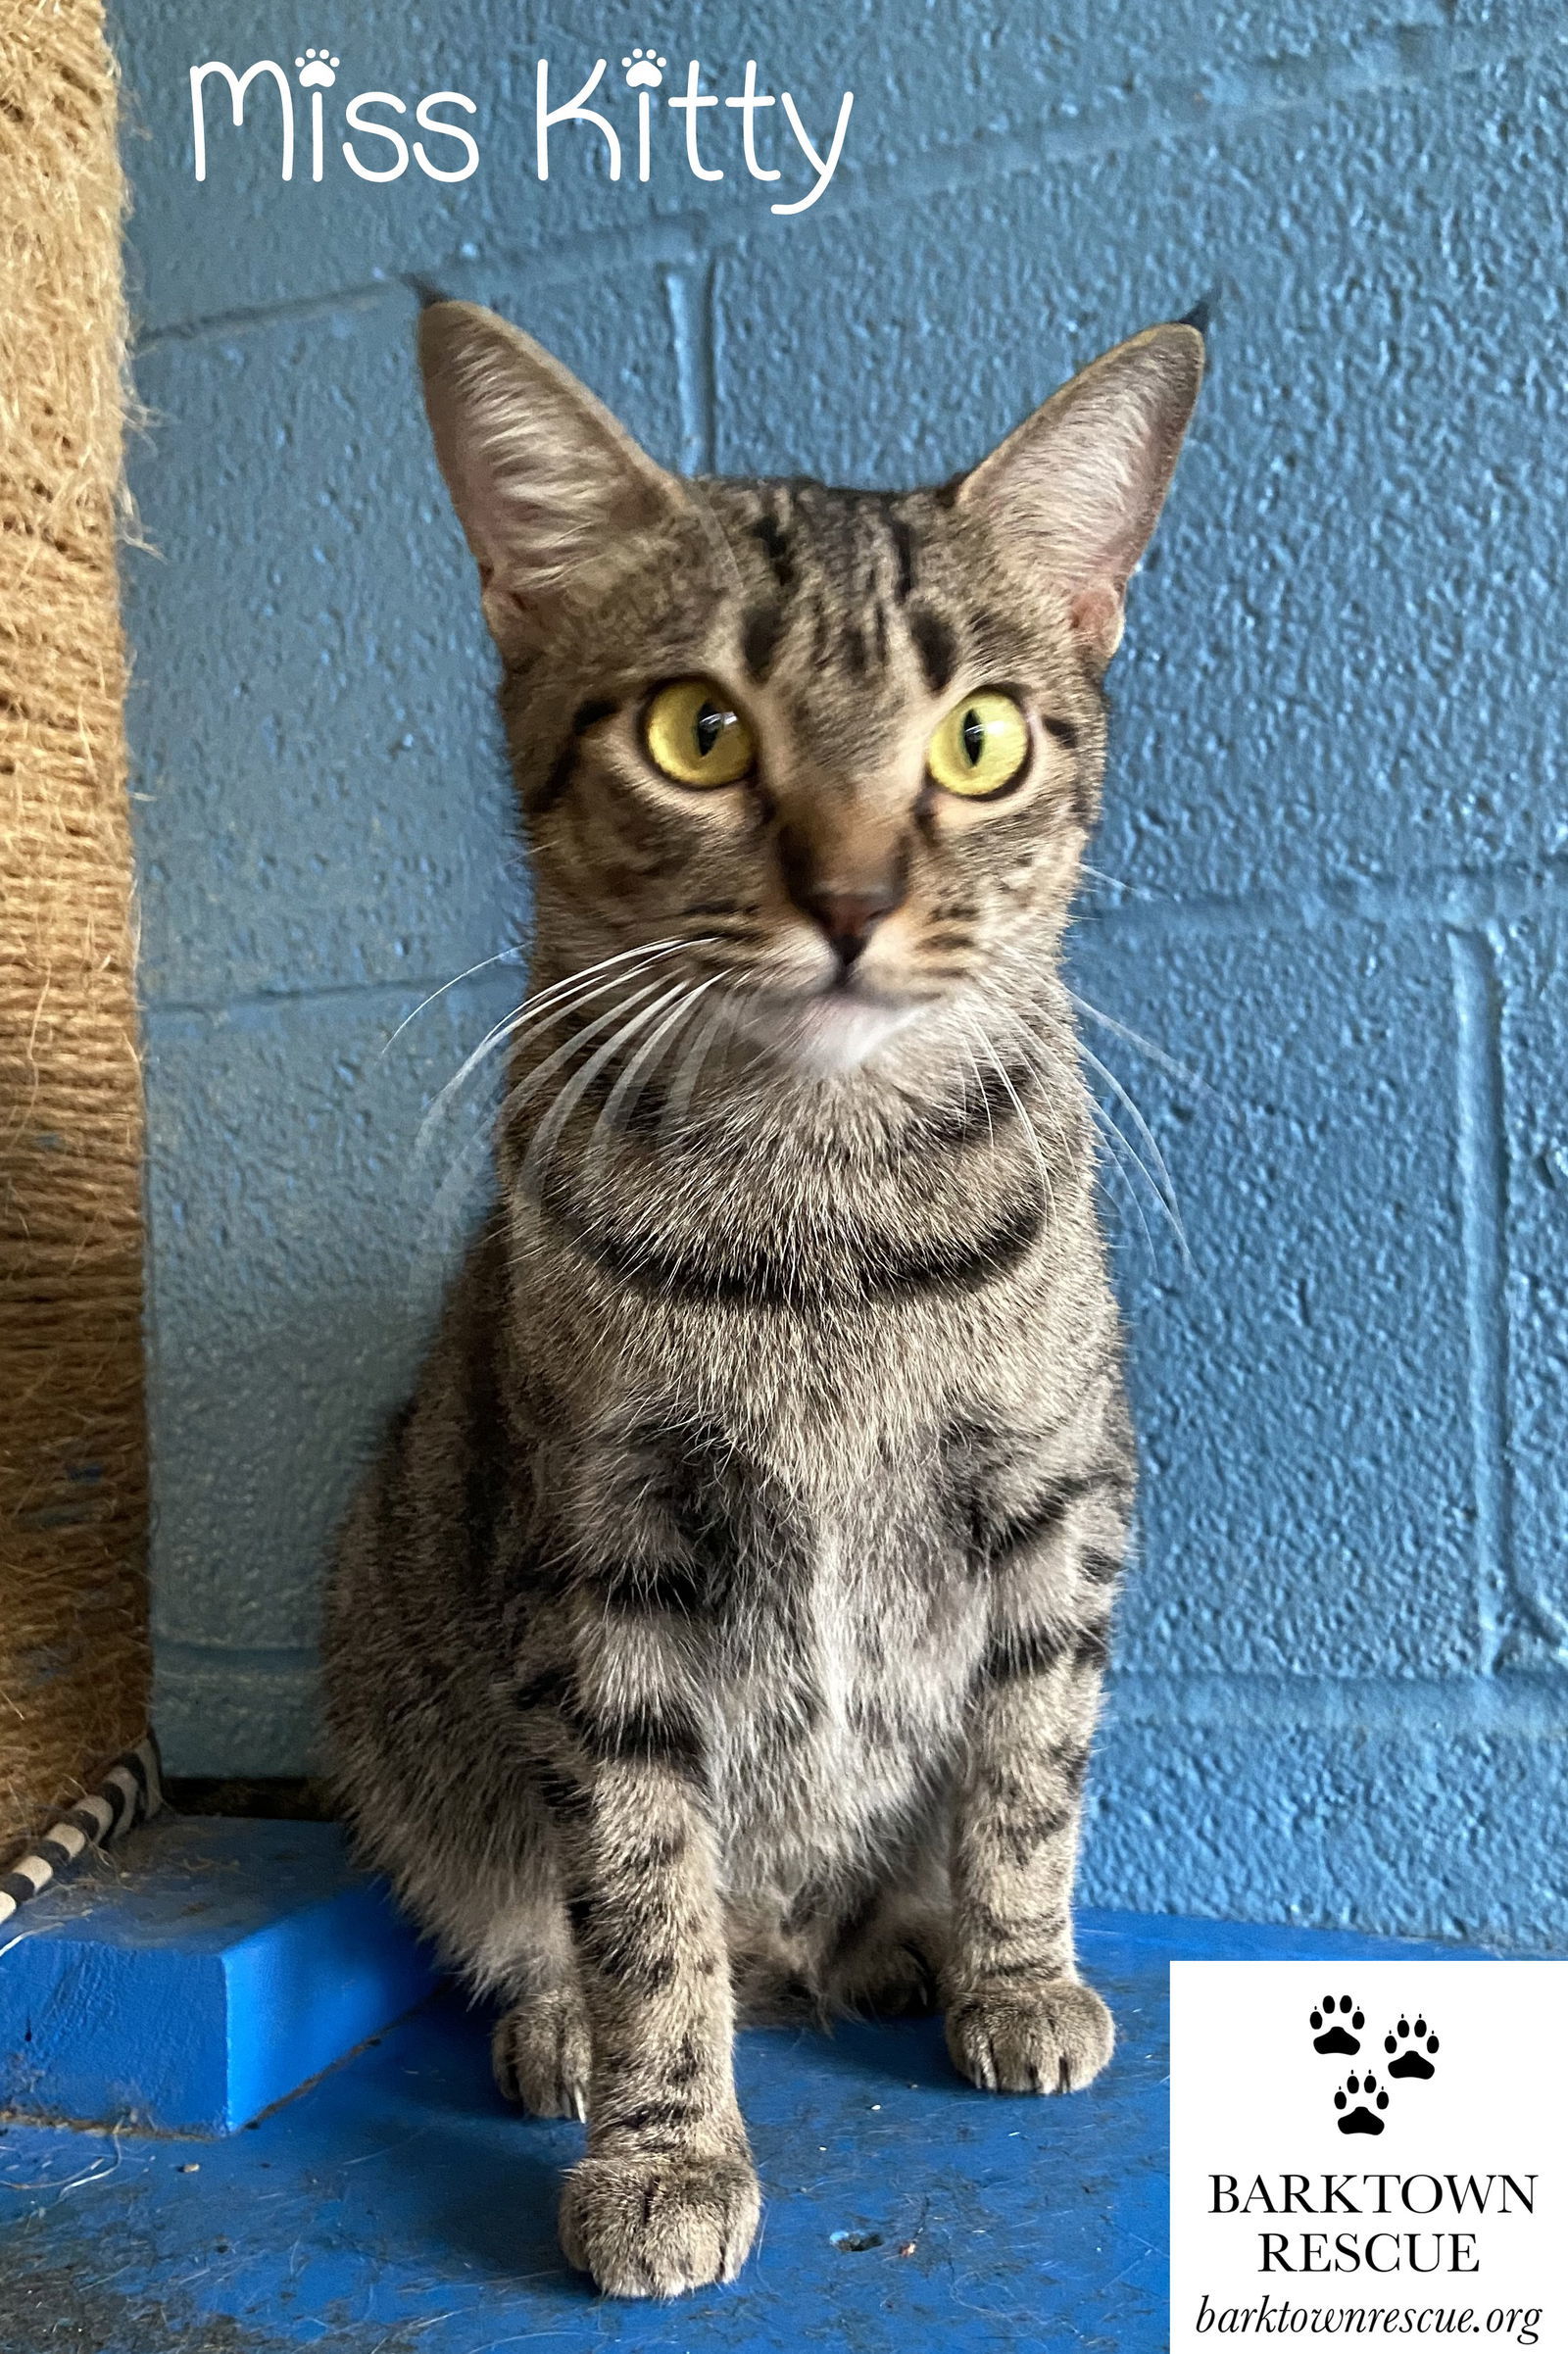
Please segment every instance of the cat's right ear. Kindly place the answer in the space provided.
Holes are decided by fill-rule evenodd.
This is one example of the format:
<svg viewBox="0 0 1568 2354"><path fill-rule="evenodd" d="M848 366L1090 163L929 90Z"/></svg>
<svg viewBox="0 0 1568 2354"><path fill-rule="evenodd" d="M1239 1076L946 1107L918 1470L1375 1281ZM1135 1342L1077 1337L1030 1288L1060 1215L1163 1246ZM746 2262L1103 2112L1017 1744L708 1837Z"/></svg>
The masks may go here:
<svg viewBox="0 0 1568 2354"><path fill-rule="evenodd" d="M539 643L561 604L593 595L595 581L626 538L656 525L681 503L680 485L643 452L602 404L545 350L491 311L462 302L438 300L420 313L418 346L426 405L438 461L479 570L485 617L504 656Z"/></svg>

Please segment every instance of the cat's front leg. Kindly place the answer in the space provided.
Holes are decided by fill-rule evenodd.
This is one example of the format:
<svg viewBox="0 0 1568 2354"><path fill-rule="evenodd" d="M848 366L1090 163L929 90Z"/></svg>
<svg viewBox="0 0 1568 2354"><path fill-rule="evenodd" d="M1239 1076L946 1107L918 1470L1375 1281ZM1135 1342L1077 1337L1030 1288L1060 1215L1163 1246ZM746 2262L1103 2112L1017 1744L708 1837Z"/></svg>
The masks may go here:
<svg viewBox="0 0 1568 2354"><path fill-rule="evenodd" d="M589 2148L564 2190L560 2224L564 2252L609 2294L665 2297L735 2277L750 2248L760 2214L760 2192L732 2081L733 2012L724 1923L702 1787L701 1742L694 1720L679 1701L667 1698L626 1706L612 1695L627 1684L600 1659L598 1674L581 1676L568 1724L580 1775L563 1826L569 1862L569 1913L592 2032Z"/></svg>
<svg viewBox="0 0 1568 2354"><path fill-rule="evenodd" d="M1071 1498L1047 1496L991 1538L979 1566L992 1584L990 1637L970 1696L965 1756L955 1817L953 1946L945 1986L949 2049L958 2069L986 2089L1050 2093L1077 2089L1099 2075L1113 2051L1114 2026L1102 1999L1077 1978L1070 1905L1084 1780L1099 1704L1111 1598L1123 1545L1118 1506L1126 1486L1120 1471L1070 1483Z"/></svg>

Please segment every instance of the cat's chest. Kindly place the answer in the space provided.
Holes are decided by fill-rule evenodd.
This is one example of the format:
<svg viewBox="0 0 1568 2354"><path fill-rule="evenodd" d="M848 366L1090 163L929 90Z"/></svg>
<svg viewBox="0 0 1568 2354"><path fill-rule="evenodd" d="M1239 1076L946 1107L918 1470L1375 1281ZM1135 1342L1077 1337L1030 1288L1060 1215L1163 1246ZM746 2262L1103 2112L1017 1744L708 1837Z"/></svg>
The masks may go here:
<svg viewBox="0 0 1568 2354"><path fill-rule="evenodd" d="M868 1497L863 1506L820 1517L792 1563L778 1562L774 1589L751 1614L740 1642L719 1645L711 1693L725 1767L726 1812L738 1831L777 1857L796 1849L852 1848L889 1819L906 1815L940 1773L956 1741L965 1695L984 1638L984 1601L956 1544L911 1544L906 1512Z"/></svg>

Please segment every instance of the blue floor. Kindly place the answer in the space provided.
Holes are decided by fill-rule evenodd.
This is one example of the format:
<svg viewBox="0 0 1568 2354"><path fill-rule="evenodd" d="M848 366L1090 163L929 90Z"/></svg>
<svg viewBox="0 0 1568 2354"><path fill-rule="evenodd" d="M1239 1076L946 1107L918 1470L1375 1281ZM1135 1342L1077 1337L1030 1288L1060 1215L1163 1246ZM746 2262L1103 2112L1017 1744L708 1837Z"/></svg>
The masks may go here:
<svg viewBox="0 0 1568 2354"><path fill-rule="evenodd" d="M849 2349L855 2354L987 2354L1070 2345L1103 2354L1154 2354L1165 2345L1167 1961L1177 1957L1356 1957L1444 1950L1326 1934L1102 1913L1082 1921L1084 1970L1112 2002L1120 2037L1113 2065L1092 2089L1066 2099L988 2096L963 2085L949 2067L938 2025L842 2026L834 2035L753 2030L740 2038L738 2077L767 2203L759 2247L738 2283L663 2307L599 2300L558 2255L553 2222L560 2175L582 2144L578 2126L528 2122L506 2109L489 2082L485 2020L443 1993L253 2126L224 2139L148 2136L0 2124L0 2354L255 2354L320 2344L352 2354L499 2354L499 2348Z"/></svg>

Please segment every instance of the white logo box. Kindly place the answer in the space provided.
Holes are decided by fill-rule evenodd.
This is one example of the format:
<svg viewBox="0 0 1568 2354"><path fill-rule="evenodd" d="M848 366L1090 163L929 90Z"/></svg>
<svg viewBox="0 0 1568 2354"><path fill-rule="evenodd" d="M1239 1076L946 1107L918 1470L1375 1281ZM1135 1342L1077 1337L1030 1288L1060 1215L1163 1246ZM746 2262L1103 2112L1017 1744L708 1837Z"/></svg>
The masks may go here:
<svg viewBox="0 0 1568 2354"><path fill-rule="evenodd" d="M1172 2353L1297 2342L1568 2349L1568 1962L1419 1960L1172 1963L1170 1970L1171 2099L1170 2270Z"/></svg>

